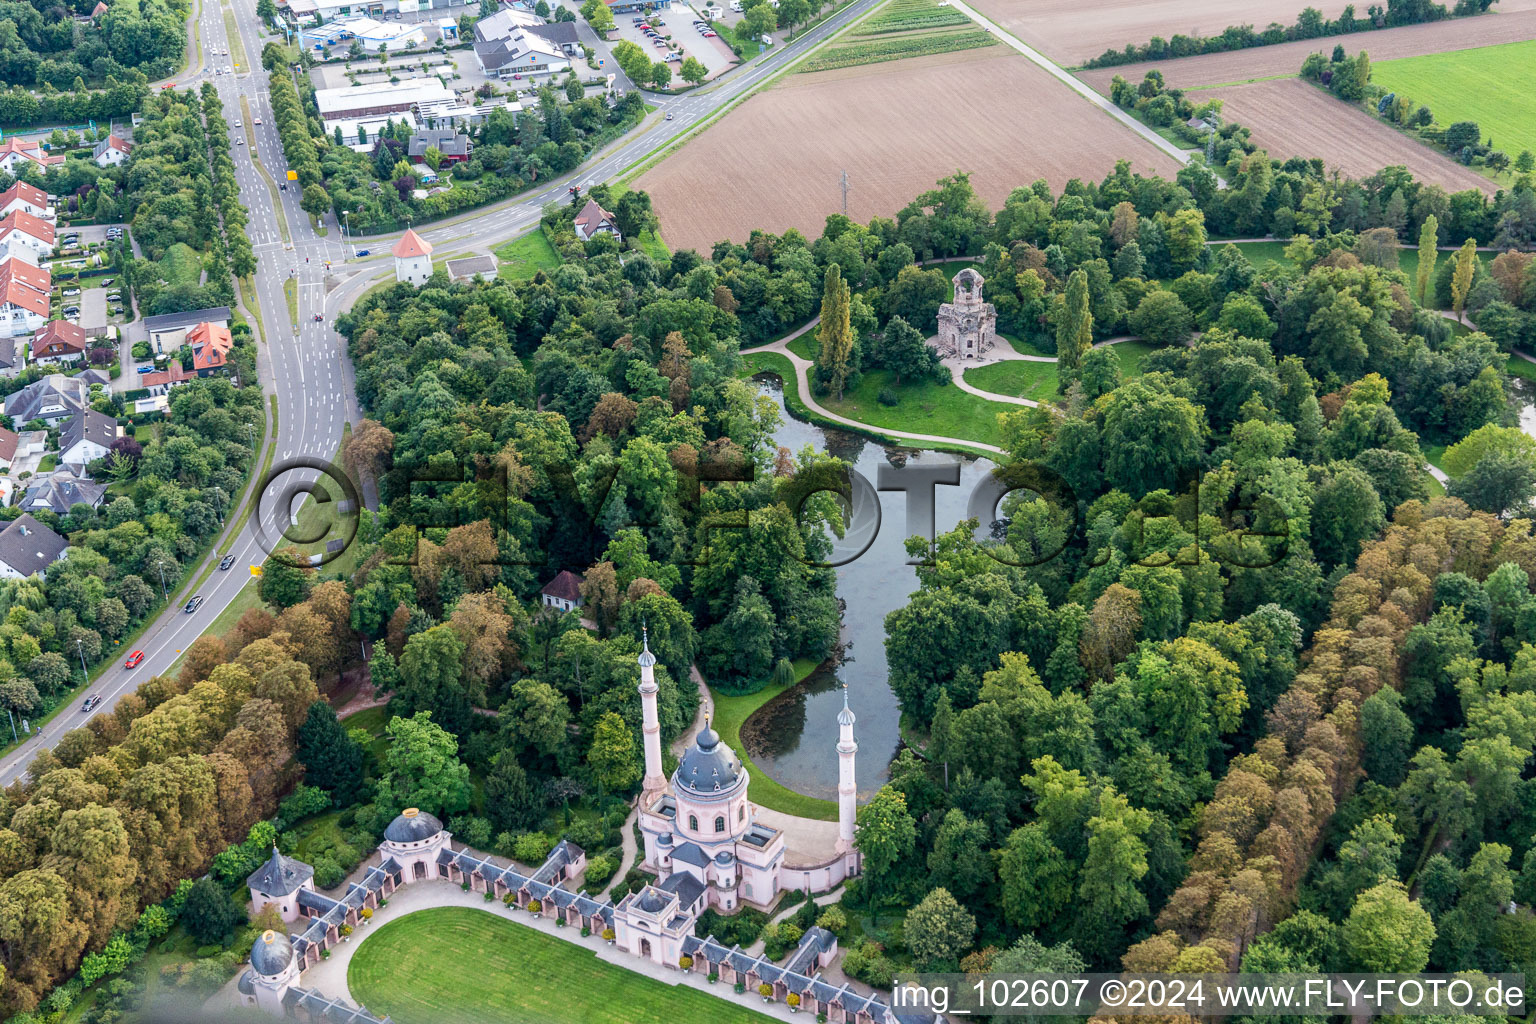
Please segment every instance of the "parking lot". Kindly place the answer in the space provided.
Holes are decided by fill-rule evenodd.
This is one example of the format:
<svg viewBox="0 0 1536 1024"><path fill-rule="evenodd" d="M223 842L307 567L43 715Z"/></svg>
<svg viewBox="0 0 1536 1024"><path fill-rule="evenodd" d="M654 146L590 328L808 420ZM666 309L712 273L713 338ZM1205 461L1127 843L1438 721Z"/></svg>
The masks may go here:
<svg viewBox="0 0 1536 1024"><path fill-rule="evenodd" d="M674 4L671 8L648 16L647 24L655 28L667 46L659 46L633 22L634 15L616 15L619 37L637 44L655 60L663 60L669 51L678 51L683 59L693 57L703 63L711 79L732 65L735 56L728 45L718 38L707 38L691 23L700 17L685 5ZM682 85L677 75L681 60L672 62L673 85Z"/></svg>

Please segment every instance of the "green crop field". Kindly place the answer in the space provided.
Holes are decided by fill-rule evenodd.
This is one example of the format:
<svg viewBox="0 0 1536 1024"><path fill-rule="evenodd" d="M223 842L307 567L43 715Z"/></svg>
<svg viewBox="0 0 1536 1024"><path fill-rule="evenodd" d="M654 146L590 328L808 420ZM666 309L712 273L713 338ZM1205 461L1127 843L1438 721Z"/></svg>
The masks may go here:
<svg viewBox="0 0 1536 1024"><path fill-rule="evenodd" d="M983 47L996 44L998 40L988 32L975 27L968 17L952 7L939 5L938 0L895 0L855 25L842 43L815 54L796 67L798 72L813 72Z"/></svg>
<svg viewBox="0 0 1536 1024"><path fill-rule="evenodd" d="M1536 39L1504 44L1373 63L1372 83L1428 106L1439 125L1446 126L1458 121L1476 121L1484 139L1513 158L1523 150L1536 151Z"/></svg>
<svg viewBox="0 0 1536 1024"><path fill-rule="evenodd" d="M772 1020L730 997L727 986L722 998L684 985L671 985L598 958L593 948L583 948L512 920L498 902L490 911L457 906L421 910L370 930L348 964L347 983L353 997L377 1014L387 1014L398 1024L566 1024L670 1024L677 1021L710 1021L722 1024L769 1024ZM588 940L594 947L602 942L595 936Z"/></svg>
<svg viewBox="0 0 1536 1024"><path fill-rule="evenodd" d="M968 24L969 20L963 13L951 7L938 5L937 0L894 0L858 27L858 35L869 35Z"/></svg>

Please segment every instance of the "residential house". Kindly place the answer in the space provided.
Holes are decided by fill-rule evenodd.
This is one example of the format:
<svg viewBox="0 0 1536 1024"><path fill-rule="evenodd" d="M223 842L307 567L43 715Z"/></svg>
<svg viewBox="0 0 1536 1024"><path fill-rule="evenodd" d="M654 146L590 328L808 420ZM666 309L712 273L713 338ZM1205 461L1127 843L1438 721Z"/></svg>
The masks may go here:
<svg viewBox="0 0 1536 1024"><path fill-rule="evenodd" d="M38 365L72 363L83 360L88 344L88 337L81 327L62 320L55 320L47 323L33 335L31 350L32 361Z"/></svg>
<svg viewBox="0 0 1536 1024"><path fill-rule="evenodd" d="M40 419L48 429L57 426L80 410L89 407L91 385L99 382L110 388L110 379L95 371L86 371L73 377L58 373L50 374L4 398L3 411L18 427Z"/></svg>
<svg viewBox="0 0 1536 1024"><path fill-rule="evenodd" d="M164 396L170 389L198 378L198 373L184 369L179 359L171 359L166 370L157 370L139 375L139 385L150 392L150 396ZM136 411L146 411L137 408Z"/></svg>
<svg viewBox="0 0 1536 1024"><path fill-rule="evenodd" d="M0 262L0 336L13 338L33 334L47 322L50 314L51 273L21 258L14 257Z"/></svg>
<svg viewBox="0 0 1536 1024"><path fill-rule="evenodd" d="M205 322L224 327L229 325L231 314L228 307L213 307L180 313L173 313L147 317L144 322L151 343L157 352L164 353L178 348L183 344L190 329Z"/></svg>
<svg viewBox="0 0 1536 1024"><path fill-rule="evenodd" d="M575 219L573 227L578 238L585 241L602 234L608 235L622 242L622 237L613 214L600 206L595 200L589 199Z"/></svg>
<svg viewBox="0 0 1536 1024"><path fill-rule="evenodd" d="M56 215L48 200L48 195L44 190L24 181L18 181L10 188L0 193L0 217L6 217L15 212L23 212L47 220L51 223L55 221Z"/></svg>
<svg viewBox="0 0 1536 1024"><path fill-rule="evenodd" d="M51 222L18 209L0 219L0 261L18 257L36 266L53 252L56 239L56 230Z"/></svg>
<svg viewBox="0 0 1536 1024"><path fill-rule="evenodd" d="M18 454L20 435L11 430L0 427L0 469L9 469Z"/></svg>
<svg viewBox="0 0 1536 1024"><path fill-rule="evenodd" d="M49 565L63 557L69 545L66 539L48 528L31 515L23 514L0 531L0 579L23 579L45 570Z"/></svg>
<svg viewBox="0 0 1536 1024"><path fill-rule="evenodd" d="M93 150L93 160L100 167L116 167L127 161L130 157L133 145L113 134L109 134L107 138L97 143Z"/></svg>
<svg viewBox="0 0 1536 1024"><path fill-rule="evenodd" d="M93 9L91 16L92 20L98 19L107 12L108 7L104 0L99 0Z"/></svg>
<svg viewBox="0 0 1536 1024"><path fill-rule="evenodd" d="M207 377L225 368L229 351L232 346L232 336L227 327L213 322L205 322L197 325L187 332L184 343L193 349L193 370L198 377Z"/></svg>
<svg viewBox="0 0 1536 1024"><path fill-rule="evenodd" d="M582 577L567 570L562 570L541 591L542 604L562 612L566 612L581 608L584 602L579 588L583 581Z"/></svg>
<svg viewBox="0 0 1536 1024"><path fill-rule="evenodd" d="M120 432L118 423L114 417L87 409L76 413L65 425L60 435L60 463L69 466L84 466L95 460L106 457Z"/></svg>
<svg viewBox="0 0 1536 1024"><path fill-rule="evenodd" d="M18 506L28 513L48 509L61 516L69 514L70 509L77 504L85 504L94 509L100 507L105 498L107 487L91 480L83 466L63 466L48 476L32 479Z"/></svg>
<svg viewBox="0 0 1536 1024"><path fill-rule="evenodd" d="M441 155L441 164L461 163L467 161L473 148L473 144L467 135L460 133L453 129L426 129L417 132L410 138L407 150L408 156L413 160L424 161L429 149L436 149Z"/></svg>
<svg viewBox="0 0 1536 1024"><path fill-rule="evenodd" d="M25 367L26 353L29 346L23 342L19 343L17 338L0 337L0 377L13 378L19 374Z"/></svg>
<svg viewBox="0 0 1536 1024"><path fill-rule="evenodd" d="M12 137L0 144L0 169L13 177L21 177L20 172L24 167L31 166L42 172L55 165L62 165L65 159L62 154L54 155L49 153L40 140L34 139L23 139Z"/></svg>
<svg viewBox="0 0 1536 1024"><path fill-rule="evenodd" d="M410 228L392 248L394 259L397 281L419 285L424 285L433 273L431 259L432 245L411 229Z"/></svg>

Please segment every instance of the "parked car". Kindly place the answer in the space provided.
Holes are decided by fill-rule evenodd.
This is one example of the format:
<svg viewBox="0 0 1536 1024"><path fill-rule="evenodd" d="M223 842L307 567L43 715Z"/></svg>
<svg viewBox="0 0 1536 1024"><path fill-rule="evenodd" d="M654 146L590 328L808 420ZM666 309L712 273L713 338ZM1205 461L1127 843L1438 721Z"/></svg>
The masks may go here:
<svg viewBox="0 0 1536 1024"><path fill-rule="evenodd" d="M124 311L124 308L120 306L114 306L110 308L110 313L113 315L123 315Z"/></svg>
<svg viewBox="0 0 1536 1024"><path fill-rule="evenodd" d="M104 287L110 286L114 284L115 278L108 277L103 279L100 283Z"/></svg>
<svg viewBox="0 0 1536 1024"><path fill-rule="evenodd" d="M220 561L219 565L220 571L227 571L232 567L236 560L235 554L228 554Z"/></svg>
<svg viewBox="0 0 1536 1024"><path fill-rule="evenodd" d="M145 653L141 650L135 650L128 658L125 663L125 668L135 668L145 660Z"/></svg>
<svg viewBox="0 0 1536 1024"><path fill-rule="evenodd" d="M72 306L64 309L63 312L66 318L77 318L80 314L80 308Z"/></svg>
<svg viewBox="0 0 1536 1024"><path fill-rule="evenodd" d="M63 289L62 294L65 296L74 296L80 294L80 289L77 287L71 287Z"/></svg>
<svg viewBox="0 0 1536 1024"><path fill-rule="evenodd" d="M705 38L714 38L718 35L713 31L705 31L702 33Z"/></svg>
<svg viewBox="0 0 1536 1024"><path fill-rule="evenodd" d="M81 707L81 711L87 713L92 711L101 704L103 698L99 695L93 695L86 698Z"/></svg>
<svg viewBox="0 0 1536 1024"><path fill-rule="evenodd" d="M194 613L203 604L205 599L200 594L189 600L185 606L184 611L188 614Z"/></svg>
<svg viewBox="0 0 1536 1024"><path fill-rule="evenodd" d="M137 367L136 372L140 374L150 373L155 371L154 365L150 364Z"/></svg>

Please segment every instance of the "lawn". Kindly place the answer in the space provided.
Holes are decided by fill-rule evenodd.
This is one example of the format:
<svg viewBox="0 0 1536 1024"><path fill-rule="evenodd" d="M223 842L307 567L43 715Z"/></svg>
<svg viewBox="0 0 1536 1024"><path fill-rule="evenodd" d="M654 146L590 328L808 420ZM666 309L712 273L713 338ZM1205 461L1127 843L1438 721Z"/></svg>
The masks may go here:
<svg viewBox="0 0 1536 1024"><path fill-rule="evenodd" d="M996 416L1016 410L1016 406L978 398L952 385L939 385L926 382L892 387L890 371L872 370L863 374L857 388L846 392L842 402L828 396L817 399L825 408L834 413L873 427L936 435L997 445L1002 439ZM898 404L888 407L877 400L880 393L888 387L896 394Z"/></svg>
<svg viewBox="0 0 1536 1024"><path fill-rule="evenodd" d="M1441 126L1468 120L1478 122L1484 139L1514 158L1523 150L1536 151L1536 39L1378 62L1371 66L1372 83L1428 106Z"/></svg>
<svg viewBox="0 0 1536 1024"><path fill-rule="evenodd" d="M530 233L498 247L493 250L500 263L499 276L513 280L529 280L541 270L551 270L562 262L541 228Z"/></svg>
<svg viewBox="0 0 1536 1024"><path fill-rule="evenodd" d="M1511 355L1508 360L1506 371L1509 376L1522 378L1536 384L1536 365L1516 355Z"/></svg>
<svg viewBox="0 0 1536 1024"><path fill-rule="evenodd" d="M1006 361L964 371L966 381L979 388L999 394L1027 398L1038 402L1053 401L1058 397L1057 389L1058 381L1057 364L1028 361ZM1157 347L1139 342L1124 342L1111 347L1119 358L1122 376L1127 379L1140 375L1144 358ZM1021 342L1015 347L1026 348Z"/></svg>
<svg viewBox="0 0 1536 1024"><path fill-rule="evenodd" d="M750 775L749 797L758 804L786 813L821 820L837 820L837 804L833 801L810 797L791 790L771 778L751 761L740 738L740 728L753 713L789 687L770 683L762 689L750 695L730 695L711 689L714 711L713 726L726 744L737 753ZM795 685L804 680L818 666L816 661L801 658L794 661Z"/></svg>
<svg viewBox="0 0 1536 1024"><path fill-rule="evenodd" d="M177 242L169 247L158 264L160 277L169 285L198 285L202 282L203 268L202 259L195 250L185 243Z"/></svg>
<svg viewBox="0 0 1536 1024"><path fill-rule="evenodd" d="M710 1021L716 1024L765 1024L771 1019L737 1002L681 985L670 985L597 958L596 953L505 918L506 912L447 906L419 911L385 924L366 938L348 965L348 984L352 997L378 1015L388 1014L398 1024L571 1024L670 1024L677 1021Z"/></svg>

